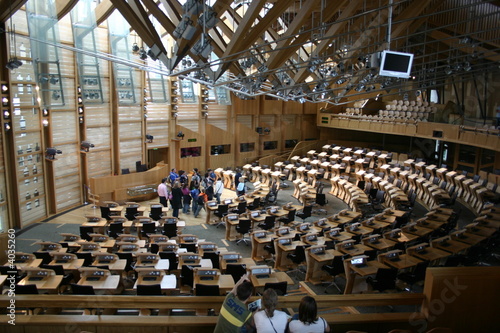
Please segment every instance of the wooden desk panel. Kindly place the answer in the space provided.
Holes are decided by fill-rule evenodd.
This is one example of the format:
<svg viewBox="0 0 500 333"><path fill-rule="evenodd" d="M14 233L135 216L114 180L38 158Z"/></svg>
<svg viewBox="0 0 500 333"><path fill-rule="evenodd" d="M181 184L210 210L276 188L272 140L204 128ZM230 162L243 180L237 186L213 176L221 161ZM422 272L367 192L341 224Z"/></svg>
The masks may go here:
<svg viewBox="0 0 500 333"><path fill-rule="evenodd" d="M196 284L211 285L218 285L221 295L224 295L229 292L233 289L235 284L234 281L233 277L231 275L221 274L223 275L219 275L217 279L211 280L201 280L199 276L195 275L194 278L193 288L196 288Z"/></svg>
<svg viewBox="0 0 500 333"><path fill-rule="evenodd" d="M103 277L100 280L96 281L91 281L87 280L87 277L83 277L79 280L77 284L82 285L92 286L96 291L104 291L108 290L112 291L116 291L119 285L121 276L117 275L111 275Z"/></svg>
<svg viewBox="0 0 500 333"><path fill-rule="evenodd" d="M21 285L28 285L33 284L37 286L38 290L44 292L46 291L50 293L57 293L59 287L62 282L63 276L61 275L51 275L45 277L41 280L32 280L28 277L23 278L18 284Z"/></svg>
<svg viewBox="0 0 500 333"><path fill-rule="evenodd" d="M176 289L177 283L177 278L175 275L171 274L172 275L165 275L160 278L162 279L152 280L143 280L144 276L139 276L133 287L134 291L135 290L137 289L137 285L149 285L160 284L162 291L172 290Z"/></svg>

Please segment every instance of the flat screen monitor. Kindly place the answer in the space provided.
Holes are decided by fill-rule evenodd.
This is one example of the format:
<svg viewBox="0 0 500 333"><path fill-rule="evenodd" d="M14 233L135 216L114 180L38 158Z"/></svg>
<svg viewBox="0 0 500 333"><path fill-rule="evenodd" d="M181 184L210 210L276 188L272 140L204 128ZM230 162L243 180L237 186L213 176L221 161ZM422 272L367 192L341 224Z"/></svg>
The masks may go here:
<svg viewBox="0 0 500 333"><path fill-rule="evenodd" d="M379 75L384 76L402 78L409 78L410 76L413 59L414 55L409 53L405 53L386 50L381 53L381 59Z"/></svg>

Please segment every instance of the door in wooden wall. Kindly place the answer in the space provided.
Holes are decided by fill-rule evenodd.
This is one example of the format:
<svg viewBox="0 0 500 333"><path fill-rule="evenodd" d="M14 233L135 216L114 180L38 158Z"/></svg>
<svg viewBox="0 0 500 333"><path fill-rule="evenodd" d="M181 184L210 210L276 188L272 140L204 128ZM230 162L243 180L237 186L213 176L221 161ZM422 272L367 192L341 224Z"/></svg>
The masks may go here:
<svg viewBox="0 0 500 333"><path fill-rule="evenodd" d="M169 164L169 153L168 148L153 148L148 150L148 159L147 163L148 165L148 169L154 167L158 162L162 162L162 160L165 164Z"/></svg>

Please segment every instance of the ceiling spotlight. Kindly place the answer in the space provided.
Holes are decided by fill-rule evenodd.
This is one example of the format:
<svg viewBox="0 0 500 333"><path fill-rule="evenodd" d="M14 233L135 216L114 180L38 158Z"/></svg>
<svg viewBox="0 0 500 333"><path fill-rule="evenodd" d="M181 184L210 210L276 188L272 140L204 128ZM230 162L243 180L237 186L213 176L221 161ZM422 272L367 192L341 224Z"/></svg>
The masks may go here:
<svg viewBox="0 0 500 333"><path fill-rule="evenodd" d="M13 57L15 58L12 58L7 62L6 67L7 68L11 70L19 68L23 64L17 57Z"/></svg>
<svg viewBox="0 0 500 333"><path fill-rule="evenodd" d="M147 54L147 53L144 48L145 47L141 47L139 51L139 56L141 60L146 60L148 55Z"/></svg>
<svg viewBox="0 0 500 333"><path fill-rule="evenodd" d="M470 71L472 68L470 62L465 62L463 66L464 71Z"/></svg>
<svg viewBox="0 0 500 333"><path fill-rule="evenodd" d="M152 143L154 138L152 135L148 134L146 134L146 136L145 136L147 141L145 142L149 143Z"/></svg>
<svg viewBox="0 0 500 333"><path fill-rule="evenodd" d="M132 51L135 53L139 51L140 49L137 43L134 43L132 47Z"/></svg>
<svg viewBox="0 0 500 333"><path fill-rule="evenodd" d="M449 75L453 73L452 72L451 66L447 65L449 66L446 66L445 70L445 74Z"/></svg>
<svg viewBox="0 0 500 333"><path fill-rule="evenodd" d="M52 84L56 84L60 81L59 80L56 76L52 75L50 77L50 83Z"/></svg>
<svg viewBox="0 0 500 333"><path fill-rule="evenodd" d="M54 91L52 95L52 97L54 100L58 100L61 96L59 92L60 91Z"/></svg>

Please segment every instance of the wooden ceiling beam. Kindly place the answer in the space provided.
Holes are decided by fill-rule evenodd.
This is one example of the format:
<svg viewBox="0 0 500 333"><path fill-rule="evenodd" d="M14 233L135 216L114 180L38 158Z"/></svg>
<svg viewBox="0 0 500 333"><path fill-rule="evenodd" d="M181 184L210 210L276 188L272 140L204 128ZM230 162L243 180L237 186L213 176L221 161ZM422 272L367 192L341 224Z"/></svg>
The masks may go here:
<svg viewBox="0 0 500 333"><path fill-rule="evenodd" d="M59 20L69 13L78 2L78 0L56 0L55 6L56 4L57 19Z"/></svg>
<svg viewBox="0 0 500 333"><path fill-rule="evenodd" d="M226 61L235 60L238 56L235 54L249 47L247 45L242 45L245 38L245 34L249 31L252 25L259 14L260 11L265 4L266 0L253 0L250 4L242 20L238 25L238 27L233 37L227 47L222 57ZM220 77L229 67L229 62L224 62L222 66L218 69L216 77Z"/></svg>
<svg viewBox="0 0 500 333"><path fill-rule="evenodd" d="M3 8L0 12L0 21L4 23L17 11L28 1L26 0L0 0L0 8Z"/></svg>
<svg viewBox="0 0 500 333"><path fill-rule="evenodd" d="M121 14L127 21L140 37L149 47L153 47L155 44L160 50L160 51L166 54L166 51L163 45L160 37L157 33L154 27L149 19L147 14L142 6L133 1L129 2L128 3L120 0L110 0L120 12Z"/></svg>
<svg viewBox="0 0 500 333"><path fill-rule="evenodd" d="M96 7L95 9L96 23L98 26L104 22L112 13L115 9L115 7L111 1L112 0L102 0Z"/></svg>

